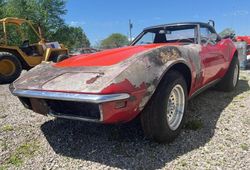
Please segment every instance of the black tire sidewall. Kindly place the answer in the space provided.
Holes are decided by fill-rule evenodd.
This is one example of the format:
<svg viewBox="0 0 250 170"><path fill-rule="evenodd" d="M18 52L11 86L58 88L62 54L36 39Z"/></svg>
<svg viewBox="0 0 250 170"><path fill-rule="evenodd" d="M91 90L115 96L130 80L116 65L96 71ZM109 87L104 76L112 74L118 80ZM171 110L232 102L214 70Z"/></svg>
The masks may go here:
<svg viewBox="0 0 250 170"><path fill-rule="evenodd" d="M145 109L146 109L144 114L142 118L142 123L143 127L147 132L144 131L149 138L153 138L156 141L160 143L169 143L173 141L179 134L182 128L185 121L188 96L187 91L187 86L185 80L181 74L177 72L174 71L167 74L163 81L159 84L158 88ZM169 126L168 124L166 110L167 110L168 100L171 92L176 85L180 85L183 88L185 97L185 106L183 116L181 122L179 126L176 130L172 130ZM150 133L149 135L146 133Z"/></svg>
<svg viewBox="0 0 250 170"><path fill-rule="evenodd" d="M240 67L238 58L236 57L235 57L232 62L232 66L229 67L232 67L233 71L231 77L232 75L231 81L232 85L232 89L236 88L239 82ZM235 86L233 85L234 73L236 65L238 66L237 81L236 85Z"/></svg>
<svg viewBox="0 0 250 170"><path fill-rule="evenodd" d="M10 53L2 52L0 54L0 60L5 59L7 59L13 62L16 68L15 67L15 71L12 75L8 76L5 76L1 74L0 75L0 84L6 84L11 83L15 80L20 76L22 70L22 66L20 62L17 58L17 57Z"/></svg>
<svg viewBox="0 0 250 170"><path fill-rule="evenodd" d="M173 79L171 83L165 83L166 85L165 92L163 89L162 92L158 94L158 101L159 103L157 108L156 109L159 114L158 121L159 122L158 125L161 130L162 128L162 131L160 135L163 138L174 139L179 133L183 125L185 118L185 113L187 105L187 86L184 79L180 77L178 79L174 80ZM167 106L170 94L173 89L176 85L180 85L183 88L185 97L185 107L183 115L182 120L179 126L176 130L172 130L169 126L167 119L167 113L166 115Z"/></svg>

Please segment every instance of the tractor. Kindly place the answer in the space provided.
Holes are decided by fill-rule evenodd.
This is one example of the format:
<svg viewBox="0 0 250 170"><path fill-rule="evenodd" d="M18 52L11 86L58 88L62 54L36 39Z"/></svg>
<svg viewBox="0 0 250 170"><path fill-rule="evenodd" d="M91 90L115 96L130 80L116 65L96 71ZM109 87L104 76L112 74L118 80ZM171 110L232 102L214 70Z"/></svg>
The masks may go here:
<svg viewBox="0 0 250 170"><path fill-rule="evenodd" d="M34 67L42 62L58 62L68 58L68 49L64 47L65 46L56 42L47 42L42 36L41 31L37 31L30 20L16 18L12 18L8 17L0 20L0 84L7 84L12 82L18 78L23 70L28 70Z"/></svg>

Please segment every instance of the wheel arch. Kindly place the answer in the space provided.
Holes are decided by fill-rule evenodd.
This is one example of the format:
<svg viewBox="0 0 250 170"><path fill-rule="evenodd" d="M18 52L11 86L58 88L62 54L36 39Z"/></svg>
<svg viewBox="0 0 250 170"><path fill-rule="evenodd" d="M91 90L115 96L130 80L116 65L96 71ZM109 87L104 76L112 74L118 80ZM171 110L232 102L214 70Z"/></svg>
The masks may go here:
<svg viewBox="0 0 250 170"><path fill-rule="evenodd" d="M184 78L187 84L187 87L188 95L191 89L192 79L192 73L190 68L186 63L182 62L178 62L173 64L169 67L168 67L160 80L159 85L166 77L167 73L169 73L171 71L176 71L180 73Z"/></svg>
<svg viewBox="0 0 250 170"><path fill-rule="evenodd" d="M230 57L230 64L234 58L239 56L239 53L237 49L235 49Z"/></svg>

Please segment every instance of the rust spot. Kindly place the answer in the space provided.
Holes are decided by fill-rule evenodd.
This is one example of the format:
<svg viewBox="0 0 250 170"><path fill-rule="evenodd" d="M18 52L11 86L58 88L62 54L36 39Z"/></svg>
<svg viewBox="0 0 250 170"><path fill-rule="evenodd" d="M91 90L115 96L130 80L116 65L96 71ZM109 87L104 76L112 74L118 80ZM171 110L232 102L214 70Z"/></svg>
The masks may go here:
<svg viewBox="0 0 250 170"><path fill-rule="evenodd" d="M95 76L97 77L94 77L86 81L86 84L91 84L95 82L100 76Z"/></svg>
<svg viewBox="0 0 250 170"><path fill-rule="evenodd" d="M169 49L165 52L161 51L163 52L160 52L160 56L159 56L163 64L164 63L165 63L169 61L170 60L175 60L180 57L180 55L178 51L174 48L170 49Z"/></svg>

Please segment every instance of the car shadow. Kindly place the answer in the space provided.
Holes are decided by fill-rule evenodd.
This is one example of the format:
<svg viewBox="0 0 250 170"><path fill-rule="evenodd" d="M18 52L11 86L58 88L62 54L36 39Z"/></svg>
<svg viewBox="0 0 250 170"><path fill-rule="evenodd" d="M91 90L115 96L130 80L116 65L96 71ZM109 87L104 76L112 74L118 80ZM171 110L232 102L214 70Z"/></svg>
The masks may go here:
<svg viewBox="0 0 250 170"><path fill-rule="evenodd" d="M196 130L183 129L179 137L172 144L158 144L145 139L139 123L135 121L133 122L121 125L107 125L97 124L75 121L56 119L47 122L42 125L41 129L50 145L56 153L68 157L94 162L111 167L126 169L156 169L164 167L166 163L167 163L186 153L203 146L213 137L216 127L217 122L222 112L231 102L233 98L246 91L250 90L248 81L244 80L240 80L237 89L233 92L227 93L210 90L206 91L190 101L187 112L189 120L198 119L202 122L203 128Z"/></svg>

